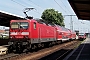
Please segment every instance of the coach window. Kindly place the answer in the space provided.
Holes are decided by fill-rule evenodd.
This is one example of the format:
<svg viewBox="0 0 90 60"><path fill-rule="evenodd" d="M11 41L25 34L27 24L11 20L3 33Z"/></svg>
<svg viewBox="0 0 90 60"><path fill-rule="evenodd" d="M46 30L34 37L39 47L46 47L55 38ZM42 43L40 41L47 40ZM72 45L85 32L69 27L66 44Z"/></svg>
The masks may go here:
<svg viewBox="0 0 90 60"><path fill-rule="evenodd" d="M34 29L36 29L36 23L34 21Z"/></svg>

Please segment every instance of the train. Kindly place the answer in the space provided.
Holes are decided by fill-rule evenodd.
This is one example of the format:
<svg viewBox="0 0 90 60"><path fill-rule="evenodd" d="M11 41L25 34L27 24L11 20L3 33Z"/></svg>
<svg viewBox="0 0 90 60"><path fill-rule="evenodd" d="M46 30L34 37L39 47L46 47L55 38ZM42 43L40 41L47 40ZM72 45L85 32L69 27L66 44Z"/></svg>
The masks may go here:
<svg viewBox="0 0 90 60"><path fill-rule="evenodd" d="M73 31L64 27L58 26L60 25L52 24L48 24L42 21L44 20L40 19L26 19L24 20L11 20L10 23L10 33L9 38L10 36L10 41L8 42L9 46L8 50L10 51L8 52L22 52L29 51L33 49L35 49L46 46L51 46L55 44L60 44L61 42L68 41L76 39L76 33Z"/></svg>
<svg viewBox="0 0 90 60"><path fill-rule="evenodd" d="M86 39L86 34L84 33L79 33L78 38L79 40L83 40Z"/></svg>

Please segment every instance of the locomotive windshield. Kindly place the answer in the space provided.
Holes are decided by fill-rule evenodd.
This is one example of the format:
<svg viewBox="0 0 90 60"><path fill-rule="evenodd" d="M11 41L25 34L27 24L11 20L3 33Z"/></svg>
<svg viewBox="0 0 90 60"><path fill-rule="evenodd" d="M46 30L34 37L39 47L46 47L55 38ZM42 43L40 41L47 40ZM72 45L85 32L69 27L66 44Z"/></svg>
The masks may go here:
<svg viewBox="0 0 90 60"><path fill-rule="evenodd" d="M19 29L17 28L22 29L27 29L28 27L28 22L12 22L11 24L11 28L14 29Z"/></svg>

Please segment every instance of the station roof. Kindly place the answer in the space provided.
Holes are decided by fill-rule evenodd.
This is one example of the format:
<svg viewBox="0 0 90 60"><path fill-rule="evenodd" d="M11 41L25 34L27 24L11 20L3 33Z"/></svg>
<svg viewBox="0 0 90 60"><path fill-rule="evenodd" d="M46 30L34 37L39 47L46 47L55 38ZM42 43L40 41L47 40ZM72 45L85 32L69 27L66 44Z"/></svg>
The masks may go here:
<svg viewBox="0 0 90 60"><path fill-rule="evenodd" d="M20 19L24 19L24 17L13 14L3 11L0 10L0 26L5 26L9 27L10 25L10 20Z"/></svg>
<svg viewBox="0 0 90 60"><path fill-rule="evenodd" d="M90 20L90 0L68 0L71 6L79 19L88 20Z"/></svg>

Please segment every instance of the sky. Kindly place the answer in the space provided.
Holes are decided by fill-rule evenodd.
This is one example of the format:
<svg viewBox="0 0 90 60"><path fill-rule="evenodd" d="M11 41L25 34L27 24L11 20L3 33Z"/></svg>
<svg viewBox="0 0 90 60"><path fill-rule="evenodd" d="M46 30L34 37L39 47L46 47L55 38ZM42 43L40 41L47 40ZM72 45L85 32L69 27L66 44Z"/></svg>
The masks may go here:
<svg viewBox="0 0 90 60"><path fill-rule="evenodd" d="M52 8L61 13L62 13L62 14L64 18L65 27L69 29L70 29L71 23L71 16L64 16L67 15L76 15L73 10L68 1L69 0L3 0L1 1L0 2L0 10L3 11L14 14L25 17L25 15L23 13L24 9L27 8L35 8L35 9L28 12L29 17L30 16L33 16L35 18L41 18L41 16L44 10L47 9ZM80 32L84 32L85 33L90 32L90 27L88 26L90 26L89 22L90 23L89 21L84 20L80 20L76 17L78 16L72 16L73 26L73 30L79 30Z"/></svg>

